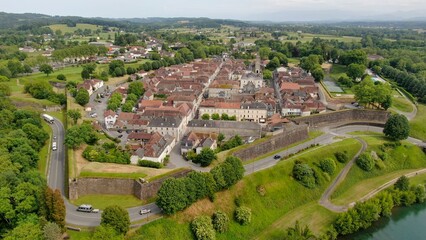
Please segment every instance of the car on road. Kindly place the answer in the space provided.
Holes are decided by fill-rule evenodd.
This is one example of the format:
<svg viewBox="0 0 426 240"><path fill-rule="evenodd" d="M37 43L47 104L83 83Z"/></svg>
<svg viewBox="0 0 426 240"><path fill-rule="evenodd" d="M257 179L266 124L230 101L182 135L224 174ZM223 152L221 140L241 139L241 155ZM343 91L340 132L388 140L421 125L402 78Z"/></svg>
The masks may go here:
<svg viewBox="0 0 426 240"><path fill-rule="evenodd" d="M94 112L89 115L93 118L96 118L97 117L97 113L95 112Z"/></svg>
<svg viewBox="0 0 426 240"><path fill-rule="evenodd" d="M276 159L280 159L282 157L280 155L276 155L272 158Z"/></svg>
<svg viewBox="0 0 426 240"><path fill-rule="evenodd" d="M57 144L58 143L54 142L52 144L52 150L55 151L57 150Z"/></svg>
<svg viewBox="0 0 426 240"><path fill-rule="evenodd" d="M99 213L99 209L95 209L91 206L93 205L85 204L83 204L79 206L76 210L82 212L97 213Z"/></svg>
<svg viewBox="0 0 426 240"><path fill-rule="evenodd" d="M151 213L151 210L149 209L141 209L140 211L140 215Z"/></svg>
<svg viewBox="0 0 426 240"><path fill-rule="evenodd" d="M123 135L119 135L116 137L120 138L124 136Z"/></svg>

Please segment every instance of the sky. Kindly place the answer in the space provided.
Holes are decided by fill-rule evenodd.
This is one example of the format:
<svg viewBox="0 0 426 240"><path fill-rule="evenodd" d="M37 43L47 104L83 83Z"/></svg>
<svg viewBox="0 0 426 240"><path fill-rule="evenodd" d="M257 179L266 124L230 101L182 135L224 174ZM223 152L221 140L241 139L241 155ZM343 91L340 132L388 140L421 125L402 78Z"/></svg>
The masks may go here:
<svg viewBox="0 0 426 240"><path fill-rule="evenodd" d="M426 9L426 0L157 0L40 0L1 0L0 11L12 13L40 13L50 15L91 17L124 18L169 17L202 17L259 21L312 21L343 20L405 20L418 17L423 17Z"/></svg>

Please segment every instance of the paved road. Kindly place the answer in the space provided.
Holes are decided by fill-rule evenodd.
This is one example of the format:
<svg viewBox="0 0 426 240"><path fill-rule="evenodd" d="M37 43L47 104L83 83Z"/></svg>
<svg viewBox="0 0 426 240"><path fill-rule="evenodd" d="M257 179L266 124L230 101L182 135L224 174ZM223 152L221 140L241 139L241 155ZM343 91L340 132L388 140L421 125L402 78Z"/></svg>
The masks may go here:
<svg viewBox="0 0 426 240"><path fill-rule="evenodd" d="M415 117L417 113L417 106L414 104L412 102L405 94L398 89L396 89L399 93L401 95L412 105L413 110L410 112L404 112L399 110L395 108L392 108L392 110L393 110L399 114L406 116L406 118L410 121L415 118Z"/></svg>
<svg viewBox="0 0 426 240"><path fill-rule="evenodd" d="M49 187L60 190L64 198L66 209L66 222L68 225L83 226L98 226L100 223L101 213L90 213L78 212L76 211L77 207L68 201L65 195L65 181L65 153L64 140L65 132L63 124L57 119L55 119L54 123L50 125L53 131L53 135L57 138L53 141L57 141L58 147L57 151L51 151L47 180ZM139 212L142 206L127 209L132 222L147 218L148 218L154 214L161 214L161 210L154 204L149 204L142 207L150 209L153 211L149 214L140 215Z"/></svg>
<svg viewBox="0 0 426 240"><path fill-rule="evenodd" d="M51 188L60 190L64 195L65 155L63 142L64 136L64 127L57 118L51 126L54 134L57 138L58 146L58 151L52 151L48 173L48 183ZM336 141L334 137L348 132L359 131L373 131L380 132L383 130L378 127L353 125L331 129L325 128L323 129L326 133L314 139L281 152L281 156L285 156L294 153L311 145L318 143L322 145L326 145ZM66 222L69 225L84 226L99 226L101 213L85 213L76 211L77 207L71 204L64 196L65 203L67 211ZM271 156L250 164L245 165L246 175L272 167L280 161L275 159ZM130 218L132 222L140 220L145 218L149 218L149 215L140 215L138 211L142 208L148 208L152 210L151 214L161 214L160 210L154 203L143 206L130 208L128 210ZM409 138L409 142L424 144L420 140Z"/></svg>
<svg viewBox="0 0 426 240"><path fill-rule="evenodd" d="M347 206L337 206L331 203L330 201L330 197L331 195L339 184L343 181L351 168L355 162L359 155L365 151L367 147L367 143L363 140L361 138L355 137L354 139L358 140L362 145L361 149L357 152L355 156L349 161L339 174L324 192L319 201L320 205L321 205L333 211L338 212L342 212L347 210Z"/></svg>

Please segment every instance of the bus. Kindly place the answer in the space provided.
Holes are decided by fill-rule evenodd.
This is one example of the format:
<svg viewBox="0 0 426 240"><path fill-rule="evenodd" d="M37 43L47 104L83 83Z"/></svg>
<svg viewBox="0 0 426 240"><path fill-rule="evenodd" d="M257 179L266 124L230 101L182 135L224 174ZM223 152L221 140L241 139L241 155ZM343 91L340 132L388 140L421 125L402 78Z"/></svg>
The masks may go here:
<svg viewBox="0 0 426 240"><path fill-rule="evenodd" d="M42 115L42 116L45 121L51 124L54 122L54 118L52 116L45 114Z"/></svg>

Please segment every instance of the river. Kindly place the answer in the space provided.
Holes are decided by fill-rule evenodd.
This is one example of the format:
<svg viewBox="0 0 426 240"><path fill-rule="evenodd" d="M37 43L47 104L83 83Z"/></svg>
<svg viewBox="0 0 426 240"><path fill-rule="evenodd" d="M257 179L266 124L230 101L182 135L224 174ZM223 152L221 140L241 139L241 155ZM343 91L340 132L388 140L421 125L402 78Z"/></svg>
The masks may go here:
<svg viewBox="0 0 426 240"><path fill-rule="evenodd" d="M426 239L426 203L422 204L418 204L410 207L402 207L394 209L390 218L382 218L378 221L374 223L371 227L366 230L360 232L344 239L367 240L411 240Z"/></svg>

